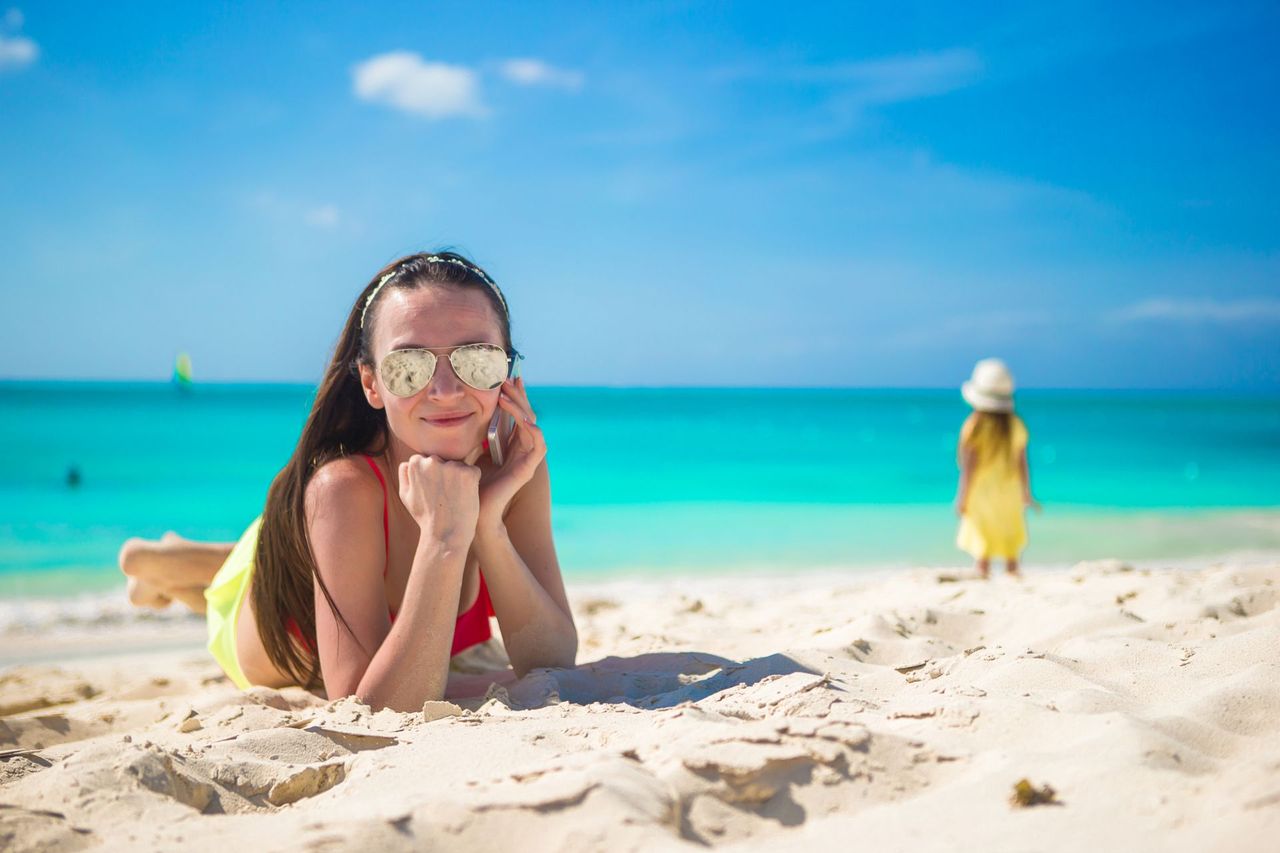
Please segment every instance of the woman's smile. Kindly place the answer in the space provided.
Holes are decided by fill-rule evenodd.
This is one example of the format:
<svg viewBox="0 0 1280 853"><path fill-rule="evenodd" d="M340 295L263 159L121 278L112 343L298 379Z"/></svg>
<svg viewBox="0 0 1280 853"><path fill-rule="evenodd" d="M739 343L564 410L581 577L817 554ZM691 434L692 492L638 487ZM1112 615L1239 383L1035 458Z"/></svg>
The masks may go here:
<svg viewBox="0 0 1280 853"><path fill-rule="evenodd" d="M472 417L472 413L466 412L454 412L420 418L425 422L433 426L445 428L451 428L463 425Z"/></svg>

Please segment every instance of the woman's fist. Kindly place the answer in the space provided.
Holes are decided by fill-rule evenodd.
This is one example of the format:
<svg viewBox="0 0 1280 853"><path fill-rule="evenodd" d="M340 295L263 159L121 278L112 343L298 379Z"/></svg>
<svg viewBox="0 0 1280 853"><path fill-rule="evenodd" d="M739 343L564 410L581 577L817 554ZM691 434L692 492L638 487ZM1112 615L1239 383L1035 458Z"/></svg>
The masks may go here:
<svg viewBox="0 0 1280 853"><path fill-rule="evenodd" d="M475 532L479 511L479 493L480 469L464 462L446 460L436 456L415 455L399 466L399 491L402 502L419 526L422 536L453 544L469 544Z"/></svg>

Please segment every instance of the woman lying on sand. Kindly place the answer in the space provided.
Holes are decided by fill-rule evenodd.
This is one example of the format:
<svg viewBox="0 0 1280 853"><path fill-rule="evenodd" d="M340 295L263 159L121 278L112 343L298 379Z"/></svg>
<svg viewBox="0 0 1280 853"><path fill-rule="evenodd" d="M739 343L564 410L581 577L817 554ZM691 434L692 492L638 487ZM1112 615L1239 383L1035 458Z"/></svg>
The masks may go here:
<svg viewBox="0 0 1280 853"><path fill-rule="evenodd" d="M454 253L408 255L380 271L365 287L351 310L292 457L271 486L263 514L233 547L167 537L157 542L132 539L121 549L120 566L130 580L130 598L139 606L165 606L175 598L207 614L210 650L236 685L321 687L331 699L353 694L374 707L414 710L444 694L451 655L490 639L489 614L496 615L516 675L541 666L573 666L578 641L552 541L545 441L517 372L506 300L484 270ZM506 454L491 451L485 435L498 409L515 418L514 431L501 441Z"/></svg>

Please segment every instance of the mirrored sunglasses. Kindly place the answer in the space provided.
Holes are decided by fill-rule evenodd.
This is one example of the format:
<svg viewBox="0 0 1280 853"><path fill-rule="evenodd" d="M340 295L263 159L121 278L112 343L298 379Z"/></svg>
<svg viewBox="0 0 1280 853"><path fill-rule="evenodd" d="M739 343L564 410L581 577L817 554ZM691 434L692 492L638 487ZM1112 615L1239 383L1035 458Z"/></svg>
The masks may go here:
<svg viewBox="0 0 1280 853"><path fill-rule="evenodd" d="M518 352L507 353L503 348L492 344L476 343L455 347L447 356L455 373L461 381L478 390L492 390L498 388L510 374L512 365L522 357ZM429 384L437 366L439 356L427 349L404 349L392 351L384 357L379 368L379 373L387 390L396 396L407 397L416 394Z"/></svg>

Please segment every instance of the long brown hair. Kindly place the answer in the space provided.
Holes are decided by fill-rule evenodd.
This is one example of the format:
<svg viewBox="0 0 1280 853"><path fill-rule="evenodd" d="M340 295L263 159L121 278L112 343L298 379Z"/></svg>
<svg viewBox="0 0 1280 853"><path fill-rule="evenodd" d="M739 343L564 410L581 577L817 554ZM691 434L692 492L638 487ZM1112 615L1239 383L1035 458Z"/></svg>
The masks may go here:
<svg viewBox="0 0 1280 853"><path fill-rule="evenodd" d="M373 327L386 290L440 286L477 289L486 295L499 321L505 349L512 351L510 325L506 302L491 278L475 264L453 251L408 255L384 267L366 284L350 310L293 454L270 486L256 549L252 598L258 632L270 661L308 690L323 686L318 658L292 641L285 626L292 618L312 650L316 647L314 590L318 585L336 618L350 630L317 570L305 518L305 491L313 473L329 461L353 453L382 451L388 440L385 414L369 405L359 379L359 365L373 365L372 351Z"/></svg>
<svg viewBox="0 0 1280 853"><path fill-rule="evenodd" d="M966 431L966 446L974 449L980 453L989 454L991 458L1012 459L1012 427L1015 416L1012 412L987 412L975 411L972 416L973 421L970 429Z"/></svg>

